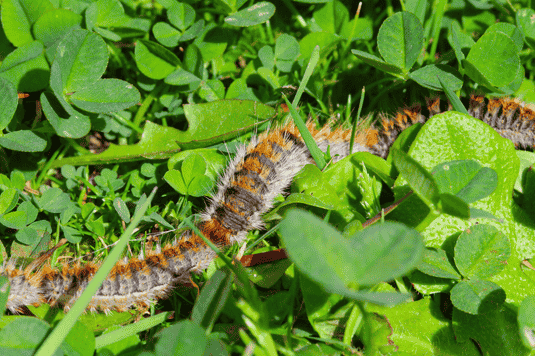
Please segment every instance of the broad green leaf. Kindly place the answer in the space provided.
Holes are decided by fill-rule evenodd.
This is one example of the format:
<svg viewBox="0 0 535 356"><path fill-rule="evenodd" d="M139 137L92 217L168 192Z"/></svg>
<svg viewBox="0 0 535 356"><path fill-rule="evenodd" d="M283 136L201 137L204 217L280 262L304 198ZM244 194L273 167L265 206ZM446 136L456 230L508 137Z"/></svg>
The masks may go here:
<svg viewBox="0 0 535 356"><path fill-rule="evenodd" d="M59 40L74 29L80 29L82 21L82 16L66 9L56 9L47 12L40 17L34 25L32 30L35 38L43 43L47 48L55 42Z"/></svg>
<svg viewBox="0 0 535 356"><path fill-rule="evenodd" d="M240 27L247 27L257 25L263 23L267 21L272 17L275 12L275 7L271 2L261 1L247 8L233 14L225 18L225 22L230 25Z"/></svg>
<svg viewBox="0 0 535 356"><path fill-rule="evenodd" d="M171 73L180 65L180 61L176 56L176 55L164 47L152 42L145 40L141 40L136 43L135 54L135 60L138 67L141 72L148 77L154 79L162 79Z"/></svg>
<svg viewBox="0 0 535 356"><path fill-rule="evenodd" d="M21 229L26 225L27 217L26 212L22 211L13 211L8 213L1 216L0 217L0 224L12 229Z"/></svg>
<svg viewBox="0 0 535 356"><path fill-rule="evenodd" d="M405 274L417 266L421 261L424 247L421 236L414 230L395 222L386 222L382 224L373 225L359 232L352 237L350 242L352 251L356 253L354 264L359 274L359 278L355 281L359 284L372 285L384 281L388 281L401 276Z"/></svg>
<svg viewBox="0 0 535 356"><path fill-rule="evenodd" d="M25 92L34 92L44 89L48 84L50 72L49 67L44 55L44 48L42 43L38 41L33 41L26 44L7 55L0 66L0 77L8 80L15 85L18 91Z"/></svg>
<svg viewBox="0 0 535 356"><path fill-rule="evenodd" d="M516 45L510 37L501 32L486 33L481 37L471 49L463 63L466 71L466 74L477 83L487 86L490 89L507 85L513 81L517 74L520 65L520 61Z"/></svg>
<svg viewBox="0 0 535 356"><path fill-rule="evenodd" d="M334 188L326 178L326 176L314 165L306 165L294 178L292 182L293 190L309 195L315 198L317 204L323 205L329 209L343 210L341 199ZM331 176L336 177L336 173Z"/></svg>
<svg viewBox="0 0 535 356"><path fill-rule="evenodd" d="M227 156L220 154L218 150L214 149L195 149L182 151L172 156L168 161L167 165L168 169L180 169L183 163L189 156L193 155L197 155L202 157L206 163L206 170L204 174L208 177L213 181L216 181L219 177L220 172L226 167L227 160Z"/></svg>
<svg viewBox="0 0 535 356"><path fill-rule="evenodd" d="M117 172L106 168L102 170L100 176L95 176L95 182L102 188L107 191L111 190L116 191L121 188L125 184L123 180L118 178Z"/></svg>
<svg viewBox="0 0 535 356"><path fill-rule="evenodd" d="M182 147L187 148L197 148L202 141L210 139L214 137L214 132L221 132L220 138L217 142L238 136L240 129L257 124L261 121L271 117L275 114L275 110L271 107L258 102L243 100L220 100L209 103L193 104L184 105L184 112L188 120L190 129L180 135L177 139Z"/></svg>
<svg viewBox="0 0 535 356"><path fill-rule="evenodd" d="M10 179L12 186L13 187L19 189L20 191L24 190L25 184L26 184L26 180L25 176L23 172L15 168L15 169L11 171L10 175ZM2 180L0 177L0 185Z"/></svg>
<svg viewBox="0 0 535 356"><path fill-rule="evenodd" d="M197 197L203 196L209 193L215 185L213 181L209 178L203 175L196 175L191 181L188 186L188 194L192 196Z"/></svg>
<svg viewBox="0 0 535 356"><path fill-rule="evenodd" d="M455 91L460 90L463 84L462 76L460 74L457 70L447 65L439 64L437 65L431 64L418 69L410 73L409 74L409 78L415 81L422 86L432 90L441 91L442 87L437 77L439 77L448 84L449 88Z"/></svg>
<svg viewBox="0 0 535 356"><path fill-rule="evenodd" d="M18 318L3 327L0 331L0 353L4 355L30 355L34 354L38 346L43 342L51 327L45 322L36 318L24 317L22 318ZM57 350L53 355L61 355L63 354L62 350Z"/></svg>
<svg viewBox="0 0 535 356"><path fill-rule="evenodd" d="M235 12L248 1L246 0L220 0L219 2L218 0L218 5L224 8L224 9L227 13L231 13Z"/></svg>
<svg viewBox="0 0 535 356"><path fill-rule="evenodd" d="M121 219L127 223L129 223L131 218L130 213L126 204L120 197L116 197L113 202L113 205L115 209L119 215Z"/></svg>
<svg viewBox="0 0 535 356"><path fill-rule="evenodd" d="M47 0L6 0L2 1L1 22L6 36L13 45L17 47L20 47L34 40L31 33L31 28L42 15L49 11L54 10L54 6Z"/></svg>
<svg viewBox="0 0 535 356"><path fill-rule="evenodd" d="M185 183L183 175L179 170L175 170L173 169L166 172L163 178L171 187L183 195L187 195L188 191L186 181Z"/></svg>
<svg viewBox="0 0 535 356"><path fill-rule="evenodd" d="M283 72L290 72L293 64L299 55L299 51L300 49L298 41L292 36L286 34L282 34L282 35L278 37L275 45L275 49L274 53L275 61L277 68Z"/></svg>
<svg viewBox="0 0 535 356"><path fill-rule="evenodd" d="M518 311L518 319L519 332L523 342L526 347L533 349L535 348L535 296L532 295L523 300Z"/></svg>
<svg viewBox="0 0 535 356"><path fill-rule="evenodd" d="M535 103L535 83L531 80L524 78L521 85L517 91L516 91L514 96L517 97L527 103Z"/></svg>
<svg viewBox="0 0 535 356"><path fill-rule="evenodd" d="M187 48L183 60L183 68L178 68L164 79L165 83L179 86L178 90L184 92L191 92L198 89L201 84L201 80L203 77L204 65L201 52L195 44L190 44Z"/></svg>
<svg viewBox="0 0 535 356"><path fill-rule="evenodd" d="M359 272L353 267L354 255L350 248L350 243L342 237L340 233L333 228L312 215L298 210L290 210L285 218L279 225L279 232L286 246L288 255L299 269L303 273L313 280L323 285L326 290L340 294L340 292L359 280Z"/></svg>
<svg viewBox="0 0 535 356"><path fill-rule="evenodd" d="M306 309L306 316L314 329L323 338L330 338L334 336L337 331L337 323L347 321L351 312L351 305L344 303L344 299L341 295L330 293L320 284L307 277L307 274L299 273L299 283L304 302L304 306Z"/></svg>
<svg viewBox="0 0 535 356"><path fill-rule="evenodd" d="M458 160L444 163L436 166L432 171L433 176L438 186L441 193L450 193L460 198L464 201L469 204L489 196L496 188L498 184L497 180L498 176L494 170L483 166L474 160Z"/></svg>
<svg viewBox="0 0 535 356"><path fill-rule="evenodd" d="M235 32L230 29L222 28L210 22L204 29L202 33L195 39L194 43L198 48L202 54L202 58L204 62L208 62L222 55L230 42L235 40L237 36Z"/></svg>
<svg viewBox="0 0 535 356"><path fill-rule="evenodd" d="M445 251L441 249L432 249L426 248L424 251L423 258L422 262L417 266L418 270L428 275L441 278L445 278L459 280L461 277L452 264L451 264Z"/></svg>
<svg viewBox="0 0 535 356"><path fill-rule="evenodd" d="M65 158L54 162L53 167L60 167L65 164L79 165L94 164L108 162L123 162L140 160L149 158L168 158L182 149L186 149L206 147L222 142L227 141L253 129L275 115L275 109L262 103L248 100L221 100L208 103L184 105L184 110L188 123L188 130L184 132L171 127L164 127L147 121L140 141L133 145L117 145L111 144L107 150L99 154L90 154L82 156Z"/></svg>
<svg viewBox="0 0 535 356"><path fill-rule="evenodd" d="M452 22L450 29L450 32L448 36L448 40L451 46L454 50L458 63L461 68L462 64L462 61L466 58L464 52L461 50L463 49L462 44L463 35L464 35L461 31L459 24L456 22ZM469 38L472 42L469 47L468 51L475 42Z"/></svg>
<svg viewBox="0 0 535 356"><path fill-rule="evenodd" d="M373 313L364 313L359 309L357 308L353 310L362 318L360 332L359 336L366 347L366 351L372 354L380 354L378 353L387 354L396 353L398 346L394 344L390 337L392 334L392 327L389 321L386 317Z"/></svg>
<svg viewBox="0 0 535 356"><path fill-rule="evenodd" d="M228 88L226 94L225 99L235 99L248 100L259 101L252 89L247 86L246 78L240 78L233 81Z"/></svg>
<svg viewBox="0 0 535 356"><path fill-rule="evenodd" d="M0 174L0 189L5 190L13 187L13 185L10 180L6 175L2 174Z"/></svg>
<svg viewBox="0 0 535 356"><path fill-rule="evenodd" d="M203 356L207 342L206 331L200 326L189 320L183 320L163 330L160 334L159 340L156 342L155 349L158 354L190 355L193 356Z"/></svg>
<svg viewBox="0 0 535 356"><path fill-rule="evenodd" d="M177 3L169 9L167 13L169 20L169 22L180 30L184 31L193 24L196 15L195 11L192 6L186 3Z"/></svg>
<svg viewBox="0 0 535 356"><path fill-rule="evenodd" d="M73 114L69 115L63 108L57 98L52 93L44 92L40 96L42 107L46 117L58 135L62 137L75 138L80 138L88 134L88 133L91 128L91 123L89 117L73 111Z"/></svg>
<svg viewBox="0 0 535 356"><path fill-rule="evenodd" d="M251 266L245 269L250 280L257 285L263 288L272 288L284 275L286 271L293 263L287 258L278 260L269 262L270 263L263 263ZM277 251L270 251L266 253L284 253L279 250ZM256 254L251 255L253 261L256 257L254 256L261 256Z"/></svg>
<svg viewBox="0 0 535 356"><path fill-rule="evenodd" d="M39 236L39 238L31 245L25 245L15 242L11 246L11 256L17 258L37 258L41 252L45 252L49 250L49 244L51 240L50 235L52 230L50 222L43 220L39 220L29 225L29 227L37 231Z"/></svg>
<svg viewBox="0 0 535 356"><path fill-rule="evenodd" d="M85 224L89 231L93 232L95 235L99 236L103 236L106 232L106 230L104 224L103 217L101 216L96 220L90 221ZM67 226L65 226L61 228L63 228L65 234L68 235L72 235L69 237L74 238L78 238L80 237L75 235L79 235L78 231L74 229ZM68 230L72 231L70 232L72 233L68 234Z"/></svg>
<svg viewBox="0 0 535 356"><path fill-rule="evenodd" d="M506 236L494 227L490 225L479 224L470 227L460 235L455 246L455 262L458 269L464 277L482 279L490 277L502 271L505 267L511 254L510 243Z"/></svg>
<svg viewBox="0 0 535 356"><path fill-rule="evenodd" d="M405 3L405 7L406 11L413 13L423 25L425 18L425 14L427 10L428 6L428 1L426 0L407 0Z"/></svg>
<svg viewBox="0 0 535 356"><path fill-rule="evenodd" d="M360 39L365 40L371 40L373 37L373 21L368 17L359 17L358 19L354 19L344 24L340 33L340 36L348 40L352 41Z"/></svg>
<svg viewBox="0 0 535 356"><path fill-rule="evenodd" d="M258 53L258 58L261 62L262 66L272 71L273 71L275 63L275 56L272 47L268 45L261 47Z"/></svg>
<svg viewBox="0 0 535 356"><path fill-rule="evenodd" d="M490 11L472 12L468 11L462 15L462 28L465 33L484 33L486 29L496 23L496 17L494 13ZM473 3L483 4L483 2L477 0L472 2Z"/></svg>
<svg viewBox="0 0 535 356"><path fill-rule="evenodd" d="M517 27L509 23L503 22L498 22L488 28L485 33L497 32L501 32L505 34L512 39L519 53L522 50L524 45L524 35L521 30Z"/></svg>
<svg viewBox="0 0 535 356"><path fill-rule="evenodd" d="M191 315L191 320L204 329L210 330L218 318L232 290L233 274L227 268L216 271L214 274L203 287L202 291L193 308Z"/></svg>
<svg viewBox="0 0 535 356"><path fill-rule="evenodd" d="M27 226L17 231L15 235L16 239L20 242L27 245L31 245L35 243L39 240L39 232L31 227Z"/></svg>
<svg viewBox="0 0 535 356"><path fill-rule="evenodd" d="M192 154L187 157L182 163L181 171L183 175L186 185L189 185L193 178L198 175L204 175L206 168L206 162L203 157L197 154Z"/></svg>
<svg viewBox="0 0 535 356"><path fill-rule="evenodd" d="M51 75L57 82L51 80L51 86L57 96L64 96L78 91L91 86L98 81L106 69L108 61L108 51L104 40L99 36L86 30L75 30L63 39L58 46L57 52L52 66Z"/></svg>
<svg viewBox="0 0 535 356"><path fill-rule="evenodd" d="M22 211L26 212L27 218L26 224L30 224L33 223L36 219L38 215L38 210L34 205L34 204L29 201L23 201L17 208L18 211Z"/></svg>
<svg viewBox="0 0 535 356"><path fill-rule="evenodd" d="M196 75L182 68L178 68L168 75L165 79L165 83L170 85L183 86L189 85L194 90L199 86L201 82L201 78L197 77Z"/></svg>
<svg viewBox="0 0 535 356"><path fill-rule="evenodd" d="M82 239L82 232L78 229L68 226L61 226L61 230L67 240L71 243L79 243ZM93 233L98 236L102 236L106 233L101 218L99 220L87 222L85 225L89 231Z"/></svg>
<svg viewBox="0 0 535 356"><path fill-rule="evenodd" d="M411 269L420 261L423 249L423 245L421 239L417 233L399 224L390 222L379 225L374 225L358 233L349 239L346 239L332 227L309 213L298 210L290 210L279 226L279 230L287 247L287 251L290 257L301 271L333 293L351 295L350 287L360 284L370 285L395 278L402 275Z"/></svg>
<svg viewBox="0 0 535 356"><path fill-rule="evenodd" d="M341 40L337 35L326 32L314 32L308 34L300 40L300 55L299 60L307 63L311 56L316 46L320 46L320 58L324 58L333 50L334 50Z"/></svg>
<svg viewBox="0 0 535 356"><path fill-rule="evenodd" d="M102 314L104 313L83 314L79 317L79 321L86 325L91 330L95 332L101 332L116 325L124 325L129 324L135 320L140 314L132 310L120 313L112 310L108 315ZM51 322L56 322L62 319L65 315L62 309L52 309L48 304L42 304L38 307L28 306L32 313L42 319Z"/></svg>
<svg viewBox="0 0 535 356"><path fill-rule="evenodd" d="M525 70L524 68L521 64L518 69L518 71L515 77L512 82L511 82L505 86L500 87L495 90L496 93L502 93L508 95L513 95L520 87L525 79ZM492 93L488 95L492 96Z"/></svg>
<svg viewBox="0 0 535 356"><path fill-rule="evenodd" d="M18 130L20 131L11 132L7 134L0 138L0 146L16 151L27 152L42 152L46 147L47 141L40 136L34 132L29 130Z"/></svg>
<svg viewBox="0 0 535 356"><path fill-rule="evenodd" d="M316 23L325 31L334 34L340 34L343 27L349 20L349 12L344 4L337 0L335 0L327 3L323 6L313 13L313 17Z"/></svg>
<svg viewBox="0 0 535 356"><path fill-rule="evenodd" d="M257 73L275 90L281 87L278 76L271 70L267 68L263 67L259 67L261 68L258 68Z"/></svg>
<svg viewBox="0 0 535 356"><path fill-rule="evenodd" d="M483 354L491 356L529 356L531 351L523 346L522 341L518 333L518 326L516 318L516 313L506 306L492 308L492 310L485 314L473 315L460 311L454 308L452 317L453 329L457 342L465 344L472 344L472 339L476 341Z"/></svg>
<svg viewBox="0 0 535 356"><path fill-rule="evenodd" d="M14 115L18 104L18 100L17 91L14 85L8 80L4 78L0 77L0 106L3 110L0 110L0 132L7 127Z"/></svg>
<svg viewBox="0 0 535 356"><path fill-rule="evenodd" d="M180 42L188 41L195 38L201 34L203 30L204 26L204 19L201 19L196 22L184 32L180 38Z"/></svg>
<svg viewBox="0 0 535 356"><path fill-rule="evenodd" d="M5 190L0 194L0 215L10 212L16 205L18 201L19 195L16 188L9 188Z"/></svg>
<svg viewBox="0 0 535 356"><path fill-rule="evenodd" d="M70 98L71 102L78 107L86 111L95 113L114 112L122 110L137 104L140 100L140 93L132 84L115 78L101 79L89 86L74 93Z"/></svg>
<svg viewBox="0 0 535 356"><path fill-rule="evenodd" d="M387 63L380 58L368 53L357 50L352 50L352 53L364 62L380 70L390 74L398 77L403 78L402 69L392 64Z"/></svg>
<svg viewBox="0 0 535 356"><path fill-rule="evenodd" d="M94 26L107 27L118 26L127 19L121 2L117 0L97 0L88 7L86 11L86 23L88 23L88 29L93 29Z"/></svg>
<svg viewBox="0 0 535 356"><path fill-rule="evenodd" d="M423 299L413 302L406 303L393 307L387 308L370 305L366 308L368 312L385 316L392 330L389 336L391 343L397 346L398 352L407 355L430 356L442 355L454 356L479 356L480 352L475 344L471 342L460 343L455 337L451 324L451 320L444 316L443 310L438 298L434 298L424 297Z"/></svg>
<svg viewBox="0 0 535 356"><path fill-rule="evenodd" d="M93 30L105 39L116 42L120 41L121 37L117 34L115 32L98 27L94 27Z"/></svg>
<svg viewBox="0 0 535 356"><path fill-rule="evenodd" d="M518 27L523 33L526 44L532 48L535 48L535 24L532 19L535 14L535 10L528 8L524 8L516 11L516 22Z"/></svg>
<svg viewBox="0 0 535 356"><path fill-rule="evenodd" d="M440 199L439 195L440 191L431 173L428 172L421 164L404 152L399 150L393 150L393 162L403 178L406 179L412 189L418 197L424 201L429 208L435 209Z"/></svg>
<svg viewBox="0 0 535 356"><path fill-rule="evenodd" d="M113 32L120 36L123 39L133 38L137 38L148 35L151 25L151 20L144 18L131 18L127 16L113 27Z"/></svg>
<svg viewBox="0 0 535 356"><path fill-rule="evenodd" d="M41 343L49 332L50 327L46 322L35 318L26 317L16 319L2 328L0 332L0 352L4 355L30 355L34 354ZM80 322L76 322L59 348L53 355L59 355L68 354L73 355L88 356L94 354L95 340L94 335Z"/></svg>
<svg viewBox="0 0 535 356"><path fill-rule="evenodd" d="M495 310L505 302L506 296L504 291L496 284L492 282L483 280L472 280L468 281L461 281L452 288L450 297L453 305L458 309L466 313L475 315L484 313Z"/></svg>
<svg viewBox="0 0 535 356"><path fill-rule="evenodd" d="M225 86L220 80L216 79L212 79L203 82L202 81L198 91L200 97L209 102L221 99L224 99L225 93Z"/></svg>
<svg viewBox="0 0 535 356"><path fill-rule="evenodd" d="M181 37L181 33L175 28L168 24L164 22L159 22L154 25L152 29L154 37L162 44L167 47L173 48L177 46L179 41Z"/></svg>
<svg viewBox="0 0 535 356"><path fill-rule="evenodd" d="M447 214L463 219L469 219L471 210L468 204L460 198L452 194L448 193L441 193L440 196L439 210L443 213Z"/></svg>
<svg viewBox="0 0 535 356"><path fill-rule="evenodd" d="M400 12L391 16L384 21L379 30L377 39L378 49L381 55L387 63L391 64L401 69L406 72L410 70L419 56L423 47L423 41L424 33L421 23L415 15L409 12Z"/></svg>
<svg viewBox="0 0 535 356"><path fill-rule="evenodd" d="M479 218L483 218L499 222L500 220L493 215L493 214L483 210L470 207L470 218L475 219Z"/></svg>
<svg viewBox="0 0 535 356"><path fill-rule="evenodd" d="M69 203L67 209L66 209L60 213L60 222L61 224L65 224L69 223L71 219L75 214L79 214L81 210L74 202L70 202L72 203ZM74 182L75 181L72 181L73 185L67 185L73 187L69 189L72 189L77 186Z"/></svg>
<svg viewBox="0 0 535 356"><path fill-rule="evenodd" d="M302 193L292 193L287 197L283 203L279 204L276 208L272 209L262 217L264 221L268 221L283 218L279 215L279 211L283 211L289 206L296 204L302 204L327 210L332 210L335 208L331 205L327 204L323 201L310 194Z"/></svg>
<svg viewBox="0 0 535 356"><path fill-rule="evenodd" d="M43 210L53 213L59 213L67 208L67 205L70 200L69 195L63 192L58 188L50 188L44 192L38 201L39 207Z"/></svg>

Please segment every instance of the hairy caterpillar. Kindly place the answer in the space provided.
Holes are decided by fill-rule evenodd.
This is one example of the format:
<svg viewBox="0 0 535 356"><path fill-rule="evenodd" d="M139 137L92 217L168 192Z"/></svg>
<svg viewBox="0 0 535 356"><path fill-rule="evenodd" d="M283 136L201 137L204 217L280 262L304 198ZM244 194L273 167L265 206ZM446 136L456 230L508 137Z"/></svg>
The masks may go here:
<svg viewBox="0 0 535 356"><path fill-rule="evenodd" d="M218 246L223 247L242 242L249 230L263 228L261 216L272 207L273 199L287 188L294 177L305 164L312 163L309 153L296 127L291 123L253 138L249 144L241 146L218 183L218 189L202 216L198 227L203 234ZM145 255L118 262L90 302L87 310L109 312L113 310L124 311L132 307L146 308L156 299L166 297L175 285L189 281L190 272L199 272L205 269L216 255L200 237L191 232L186 232L171 244L148 251ZM7 306L11 312L18 312L23 305L47 303L51 305L61 304L67 312L79 297L98 268L98 264L90 263L83 266L64 265L60 271L46 265L35 273L31 268L20 270L12 260L2 265L0 273L9 277L11 288ZM488 99L474 95L470 101L469 114L485 122L521 148L535 147L534 111L517 100L511 99ZM402 110L394 118L382 120L382 128L371 127L356 133L354 151L366 151L384 158L400 132L417 122L424 123L431 117L440 112L440 102L436 100L428 102L427 115L422 114L419 106ZM338 155L335 160L349 155L350 130L337 129L331 130L327 125L318 131L309 123L308 128L320 148L325 151L330 147L331 156Z"/></svg>

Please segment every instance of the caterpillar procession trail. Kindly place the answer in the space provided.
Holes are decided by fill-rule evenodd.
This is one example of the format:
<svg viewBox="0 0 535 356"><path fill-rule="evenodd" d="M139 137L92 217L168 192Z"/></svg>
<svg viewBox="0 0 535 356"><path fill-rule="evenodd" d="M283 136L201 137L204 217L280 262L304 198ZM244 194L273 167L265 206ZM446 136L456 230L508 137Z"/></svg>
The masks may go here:
<svg viewBox="0 0 535 356"><path fill-rule="evenodd" d="M244 241L249 230L263 228L262 215L272 208L274 198L285 191L294 177L305 165L313 162L297 128L292 122L252 138L248 145L242 145L220 178L217 191L202 215L198 227L202 234L219 247L224 248ZM156 248L136 257L119 261L114 267L87 307L87 311L108 313L112 310L124 311L134 307L146 308L157 299L165 298L176 285L188 282L192 273L199 273L207 268L216 255L195 232L188 231L167 246ZM34 262L22 271L13 259L1 266L1 274L9 277L11 289L7 306L11 312L18 313L24 305L47 303L52 306L62 305L65 311L70 310L100 266L90 261L84 265L65 265L59 270L52 268L47 264L38 269ZM519 148L531 148L535 146L535 112L528 106L515 99L486 99L481 96L472 96L469 105L469 114L493 127L500 135L512 141ZM415 123L425 123L431 117L441 112L440 101L436 99L428 102L427 108L422 109L418 106L401 110L392 118L385 118L378 129L374 126L356 132L353 152L366 151L383 158L387 157L390 147L401 132ZM350 130L339 128L332 130L328 124L318 131L311 122L306 125L321 150L325 151L329 148L335 162L349 155Z"/></svg>

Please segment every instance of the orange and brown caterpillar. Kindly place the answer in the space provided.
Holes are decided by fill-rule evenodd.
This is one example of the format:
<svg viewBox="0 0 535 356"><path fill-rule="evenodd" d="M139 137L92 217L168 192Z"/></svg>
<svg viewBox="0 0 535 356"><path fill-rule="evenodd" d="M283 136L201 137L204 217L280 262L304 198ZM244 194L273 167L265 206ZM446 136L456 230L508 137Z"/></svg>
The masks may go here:
<svg viewBox="0 0 535 356"><path fill-rule="evenodd" d="M285 191L294 177L304 165L313 162L297 128L290 123L284 126L254 137L248 145L240 147L218 183L218 189L202 216L197 228L216 245L223 248L244 241L248 231L263 228L261 216L272 207L274 198ZM176 285L189 281L190 273L203 271L215 257L215 253L195 233L187 232L171 244L148 251L145 255L118 262L90 302L87 310L108 312L112 310L123 311L133 307L145 308L158 299L165 298ZM73 305L98 269L98 265L90 262L84 266L65 266L59 271L46 266L34 273L31 268L19 270L12 260L2 266L0 273L9 277L11 289L7 306L11 312L18 312L23 305L46 303L53 305L62 304L67 311ZM532 109L513 99L488 99L474 95L470 101L469 114L493 127L504 137L512 140L516 146L523 148L535 147L535 115ZM418 122L425 123L430 117L441 112L439 100L429 101L426 115L419 106L401 110L394 118L384 119L380 128L372 127L357 131L353 152L366 151L385 158L393 142L404 129ZM342 129L331 130L328 125L317 131L310 122L307 127L321 149L325 152L329 146L335 161L348 155L351 131Z"/></svg>

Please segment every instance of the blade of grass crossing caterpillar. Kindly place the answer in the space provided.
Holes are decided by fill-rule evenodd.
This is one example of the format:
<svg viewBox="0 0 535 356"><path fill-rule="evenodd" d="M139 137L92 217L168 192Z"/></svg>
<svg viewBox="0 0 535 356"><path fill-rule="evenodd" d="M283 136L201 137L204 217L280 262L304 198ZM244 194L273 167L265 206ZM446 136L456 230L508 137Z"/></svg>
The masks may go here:
<svg viewBox="0 0 535 356"><path fill-rule="evenodd" d="M286 97L283 97L289 109L295 124L299 130L303 139L319 169L322 171L326 164L325 160L323 156L323 152L320 150L310 132L307 128L304 122L299 114L295 108L293 104L290 103Z"/></svg>
<svg viewBox="0 0 535 356"><path fill-rule="evenodd" d="M149 207L152 200L156 192L157 188L155 187L148 198L140 205L133 218L131 223L124 232L117 243L103 263L78 300L73 306L70 311L59 323L53 330L37 351L35 356L45 356L54 354L73 327L77 319L84 311L91 299L120 257L129 241L134 229L141 220L146 211Z"/></svg>
<svg viewBox="0 0 535 356"><path fill-rule="evenodd" d="M454 110L468 115L468 112L460 100L455 94L440 77L441 76L436 76L439 81L444 91Z"/></svg>
<svg viewBox="0 0 535 356"><path fill-rule="evenodd" d="M128 325L124 326L117 330L101 335L95 339L95 349L99 350L98 349L106 347L106 346L125 339L131 336L136 335L141 332L145 330L149 329L164 322L172 316L173 312L166 312L159 314L153 316Z"/></svg>

